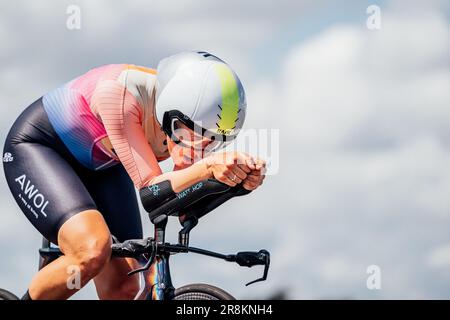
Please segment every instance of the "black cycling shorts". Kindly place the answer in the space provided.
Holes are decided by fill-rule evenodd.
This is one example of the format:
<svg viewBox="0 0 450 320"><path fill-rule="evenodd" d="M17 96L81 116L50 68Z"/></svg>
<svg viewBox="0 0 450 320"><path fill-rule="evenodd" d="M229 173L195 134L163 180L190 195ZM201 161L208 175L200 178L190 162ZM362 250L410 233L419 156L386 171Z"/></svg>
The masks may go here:
<svg viewBox="0 0 450 320"><path fill-rule="evenodd" d="M53 129L42 104L42 99L39 99L22 112L11 128L6 140L3 154L4 170L7 181L14 198L23 212L29 220L44 237L56 244L60 227L71 217L82 211L90 209L96 209L102 214L112 234L121 240L142 238L142 227L136 194L134 186L129 176L121 164L102 170L94 171L85 167L76 160Z"/></svg>

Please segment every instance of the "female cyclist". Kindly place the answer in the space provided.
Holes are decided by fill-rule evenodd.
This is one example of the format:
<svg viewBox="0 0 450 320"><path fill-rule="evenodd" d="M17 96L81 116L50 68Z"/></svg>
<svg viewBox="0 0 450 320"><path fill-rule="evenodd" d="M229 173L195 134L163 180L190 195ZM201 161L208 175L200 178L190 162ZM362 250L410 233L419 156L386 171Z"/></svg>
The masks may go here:
<svg viewBox="0 0 450 320"><path fill-rule="evenodd" d="M162 60L156 70L127 64L108 65L94 69L46 94L24 110L10 129L4 148L4 171L11 193L23 212L36 229L46 238L59 246L64 255L40 270L32 280L23 299L66 299L77 291L66 286L69 270L76 266L81 277L81 287L93 278L100 299L132 299L139 290L138 276L127 277L127 272L136 268L136 260L122 258L110 259L112 234L120 241L142 238L142 229L135 187L139 190L163 184L166 196L174 194L206 178L214 178L231 186L242 184L248 190L255 190L264 180L264 161L243 153L212 153L234 138L243 125L246 111L245 93L239 78L225 62L207 52L183 52ZM172 172L163 173L157 163L170 157L174 160L175 166ZM141 198L149 192L140 192ZM141 199L148 206L149 201Z"/></svg>

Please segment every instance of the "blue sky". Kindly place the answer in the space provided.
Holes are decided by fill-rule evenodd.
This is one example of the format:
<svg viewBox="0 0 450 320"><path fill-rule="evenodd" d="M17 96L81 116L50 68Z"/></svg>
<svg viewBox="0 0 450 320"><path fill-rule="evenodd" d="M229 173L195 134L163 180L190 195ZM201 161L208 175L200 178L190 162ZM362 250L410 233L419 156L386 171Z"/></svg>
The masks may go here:
<svg viewBox="0 0 450 320"><path fill-rule="evenodd" d="M450 33L449 4L445 1L307 1L186 1L181 2L159 1L59 1L33 1L0 2L0 96L1 100L0 135L3 140L16 117L27 105L49 90L95 66L110 63L132 63L152 67L164 56L182 50L202 49L213 53L230 63L243 80L248 96L247 128L279 129L279 171L266 179L265 185L247 198L240 198L224 205L203 219L192 235L192 244L223 252L267 248L272 252L272 268L268 281L244 288L244 283L258 276L260 272L197 256L175 256L172 263L175 286L200 281L222 286L239 298L265 298L270 291L286 290L291 299L342 298L372 299L383 298L447 298L450 286L450 125ZM16 206L2 176L0 228L0 252L11 252L0 261L0 286L22 293L36 270L40 237ZM69 4L80 5L82 17L82 30L70 31L65 27L66 9ZM381 30L372 31L366 28L366 7L373 3L381 8ZM367 290L368 265L379 265L382 276L382 290ZM95 298L95 291L89 286L74 298ZM169 225L169 240L176 241L177 221ZM151 234L151 226L145 219L146 234Z"/></svg>

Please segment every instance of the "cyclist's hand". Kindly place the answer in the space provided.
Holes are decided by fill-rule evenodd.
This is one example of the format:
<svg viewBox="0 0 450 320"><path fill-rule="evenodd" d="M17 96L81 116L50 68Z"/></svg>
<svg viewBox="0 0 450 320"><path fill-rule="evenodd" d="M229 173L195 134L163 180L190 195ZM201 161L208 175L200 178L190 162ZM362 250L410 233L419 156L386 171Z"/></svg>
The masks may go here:
<svg viewBox="0 0 450 320"><path fill-rule="evenodd" d="M247 174L247 176L243 181L243 187L248 190L254 190L260 186L265 178L266 166L266 164L264 160L260 159L256 159L254 166L251 172Z"/></svg>
<svg viewBox="0 0 450 320"><path fill-rule="evenodd" d="M207 166L211 176L221 182L233 187L239 184L247 178L247 174L251 172L253 168L256 168L257 161L247 154L239 152L225 152L223 153L218 153L210 155L206 160Z"/></svg>

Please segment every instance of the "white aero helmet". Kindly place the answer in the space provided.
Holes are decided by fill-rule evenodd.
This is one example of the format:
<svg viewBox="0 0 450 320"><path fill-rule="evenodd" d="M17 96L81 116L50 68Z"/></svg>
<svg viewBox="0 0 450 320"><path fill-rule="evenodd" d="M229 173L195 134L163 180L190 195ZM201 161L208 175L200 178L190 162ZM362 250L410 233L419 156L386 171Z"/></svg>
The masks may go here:
<svg viewBox="0 0 450 320"><path fill-rule="evenodd" d="M170 137L174 136L175 125L176 121L180 121L188 127L219 142L214 149L218 149L234 139L244 123L246 112L246 99L243 87L237 75L224 61L209 53L202 52L184 52L173 55L161 60L157 68L156 95L156 116L164 132Z"/></svg>

